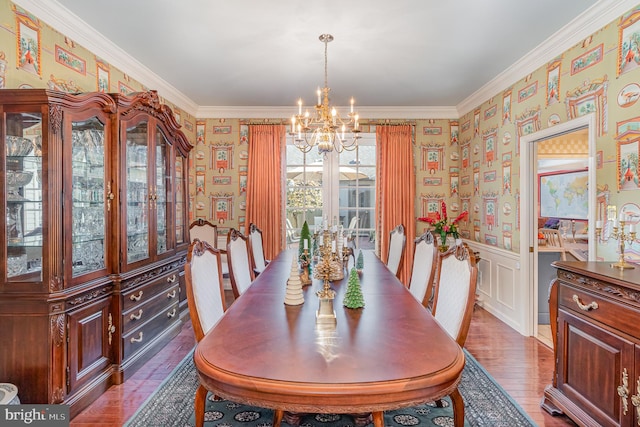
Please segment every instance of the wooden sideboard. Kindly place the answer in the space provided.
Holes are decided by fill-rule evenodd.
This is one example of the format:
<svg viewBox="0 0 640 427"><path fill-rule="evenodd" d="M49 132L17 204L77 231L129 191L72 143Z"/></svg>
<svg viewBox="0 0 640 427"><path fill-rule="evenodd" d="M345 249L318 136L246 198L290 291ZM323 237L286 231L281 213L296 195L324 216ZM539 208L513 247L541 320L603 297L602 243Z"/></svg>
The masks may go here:
<svg viewBox="0 0 640 427"><path fill-rule="evenodd" d="M552 284L549 297L551 324L554 343L555 368L552 383L545 390L541 406L552 414L564 413L581 426L625 426L640 425L640 267L622 271L612 268L608 262L571 262L557 261L552 264L557 270L557 278Z"/></svg>

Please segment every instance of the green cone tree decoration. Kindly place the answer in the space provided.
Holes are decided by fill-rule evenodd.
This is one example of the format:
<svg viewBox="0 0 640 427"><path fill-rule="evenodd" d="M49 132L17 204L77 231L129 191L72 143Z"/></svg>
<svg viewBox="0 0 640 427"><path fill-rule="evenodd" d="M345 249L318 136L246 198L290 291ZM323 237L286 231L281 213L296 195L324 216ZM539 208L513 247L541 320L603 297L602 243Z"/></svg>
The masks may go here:
<svg viewBox="0 0 640 427"><path fill-rule="evenodd" d="M363 269L364 263L362 250L360 250L355 264L355 268L359 271L360 271Z"/></svg>
<svg viewBox="0 0 640 427"><path fill-rule="evenodd" d="M309 262L308 269L309 273L311 273L311 263L312 245L311 247L312 242L310 230L307 221L305 220L302 226L300 234L299 249L299 259L302 259L304 256L304 241L307 241L307 248L308 256L306 260Z"/></svg>
<svg viewBox="0 0 640 427"><path fill-rule="evenodd" d="M365 306L363 295L360 283L359 277L355 268L352 268L348 279L347 289L344 298L343 304L345 307L354 309L361 308Z"/></svg>

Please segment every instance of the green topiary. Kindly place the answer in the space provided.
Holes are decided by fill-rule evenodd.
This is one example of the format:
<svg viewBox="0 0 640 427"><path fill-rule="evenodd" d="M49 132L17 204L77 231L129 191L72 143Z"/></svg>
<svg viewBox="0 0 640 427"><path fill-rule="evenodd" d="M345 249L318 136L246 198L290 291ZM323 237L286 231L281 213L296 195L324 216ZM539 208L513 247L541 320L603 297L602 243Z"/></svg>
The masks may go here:
<svg viewBox="0 0 640 427"><path fill-rule="evenodd" d="M363 255L362 250L360 250L356 261L355 268L358 270L362 270L364 265Z"/></svg>
<svg viewBox="0 0 640 427"><path fill-rule="evenodd" d="M359 277L355 268L352 268L350 272L348 281L347 288L344 298L343 305L348 308L355 309L364 307L364 300L359 278Z"/></svg>
<svg viewBox="0 0 640 427"><path fill-rule="evenodd" d="M303 260L304 256L304 242L307 241L307 249L308 255L306 259L304 260L308 262L308 269L311 274L311 253L312 248L311 244L312 242L310 230L306 219L302 226L300 234L299 249L299 259Z"/></svg>

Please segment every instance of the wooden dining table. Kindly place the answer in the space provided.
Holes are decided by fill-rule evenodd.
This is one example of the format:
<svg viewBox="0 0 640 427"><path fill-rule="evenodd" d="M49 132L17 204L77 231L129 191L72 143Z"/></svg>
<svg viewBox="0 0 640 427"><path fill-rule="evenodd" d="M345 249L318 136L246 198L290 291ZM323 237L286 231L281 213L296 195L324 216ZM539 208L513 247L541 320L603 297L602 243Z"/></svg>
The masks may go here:
<svg viewBox="0 0 640 427"><path fill-rule="evenodd" d="M383 411L412 406L436 400L448 395L452 398L455 426L462 426L464 422L464 405L457 387L465 364L464 352L431 315L371 251L364 251L364 266L360 279L365 305L362 309L350 309L342 306L349 274L345 271L345 279L331 284L337 295L333 301L336 318L335 328L316 324L316 312L320 304L316 292L322 289L322 281L314 279L312 284L303 288L304 303L299 305L284 304L287 280L292 273L292 262L298 250L285 250L259 275L245 293L236 299L219 321L198 344L194 352L194 360L201 384L216 395L235 402L274 409L273 425L278 427L287 413L296 421L295 415L309 413L353 414L356 419L362 421L362 414L369 414L375 426L384 426Z"/></svg>

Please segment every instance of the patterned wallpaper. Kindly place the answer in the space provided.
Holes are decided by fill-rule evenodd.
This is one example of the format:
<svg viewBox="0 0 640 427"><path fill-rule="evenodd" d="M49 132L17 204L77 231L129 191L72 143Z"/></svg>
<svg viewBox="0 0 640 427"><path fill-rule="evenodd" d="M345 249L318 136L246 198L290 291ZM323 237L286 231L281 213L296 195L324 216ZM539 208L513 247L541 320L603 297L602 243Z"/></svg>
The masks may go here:
<svg viewBox="0 0 640 427"><path fill-rule="evenodd" d="M459 226L465 238L519 253L520 237L519 141L521 137L591 112L597 116L597 171L598 215L602 215L602 205L615 204L640 221L640 182L638 167L640 151L640 110L636 104L640 95L640 7L636 7L517 82L505 82L505 89L457 119L415 120L416 217L426 216L439 208L441 201L445 201L451 215L467 210L470 216ZM97 90L128 93L148 89L126 75L126 71L115 68L7 0L0 0L0 84L0 88L45 87L71 92ZM190 219L202 217L217 222L223 230L243 224L246 204L246 182L248 158L247 121L242 119L194 118L167 102L172 107L184 131L195 146L190 159ZM615 259L616 243L610 239L598 245L598 256L608 260ZM640 245L634 244L628 251L640 260ZM427 227L424 222L416 224L418 234Z"/></svg>
<svg viewBox="0 0 640 427"><path fill-rule="evenodd" d="M469 221L462 227L466 237L484 243L519 252L520 232L519 141L521 137L592 112L596 114L596 168L596 181L598 197L598 219L603 219L606 204L613 204L633 215L636 221L640 220L640 183L638 177L638 156L640 145L640 110L636 104L640 95L640 7L632 10L585 39L553 60L494 96L460 118L459 160L460 176L459 204L470 209ZM615 261L616 243L612 238L598 245L598 258ZM640 245L633 244L628 254L640 258ZM628 169L632 174L631 182L625 181L624 173ZM457 151L453 146L449 151Z"/></svg>

